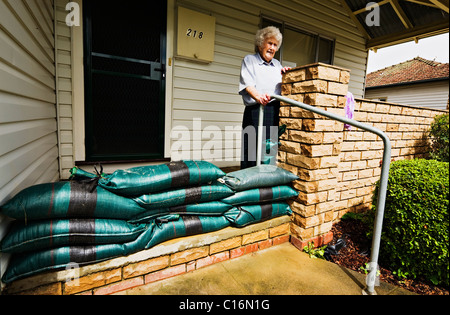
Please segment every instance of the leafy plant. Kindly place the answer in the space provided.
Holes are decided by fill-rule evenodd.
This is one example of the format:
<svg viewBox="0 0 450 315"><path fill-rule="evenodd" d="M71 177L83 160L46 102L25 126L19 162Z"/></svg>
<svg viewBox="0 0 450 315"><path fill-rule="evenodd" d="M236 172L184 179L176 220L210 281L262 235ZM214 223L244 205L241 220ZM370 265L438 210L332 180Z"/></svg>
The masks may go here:
<svg viewBox="0 0 450 315"><path fill-rule="evenodd" d="M361 270L367 275L369 274L370 270L370 265L369 263L365 263L364 266L361 266L360 269ZM376 274L376 275L378 278L381 274L381 272L379 268L378 267Z"/></svg>
<svg viewBox="0 0 450 315"><path fill-rule="evenodd" d="M310 255L309 256L309 257L315 259L323 259L325 260L324 254L327 247L328 246L326 246L319 248L315 248L314 242L310 242L307 244L309 245L304 247L303 251Z"/></svg>
<svg viewBox="0 0 450 315"><path fill-rule="evenodd" d="M436 117L434 122L431 127L430 134L432 141L432 146L431 157L439 161L445 162L449 162L449 114L445 114Z"/></svg>
<svg viewBox="0 0 450 315"><path fill-rule="evenodd" d="M437 284L449 285L449 253L448 249L449 239L449 163L432 160L411 160L407 161L397 161L392 164L389 180L386 202L385 216L381 244L380 259L389 265L391 270L398 276L412 278L423 277ZM374 196L374 205L376 205L379 187L378 184Z"/></svg>

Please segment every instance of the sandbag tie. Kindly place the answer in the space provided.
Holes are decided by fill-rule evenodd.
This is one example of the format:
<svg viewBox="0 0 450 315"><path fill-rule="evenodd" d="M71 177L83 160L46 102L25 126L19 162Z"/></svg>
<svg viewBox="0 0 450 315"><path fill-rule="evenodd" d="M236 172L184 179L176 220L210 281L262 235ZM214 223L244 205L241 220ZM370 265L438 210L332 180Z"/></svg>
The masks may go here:
<svg viewBox="0 0 450 315"><path fill-rule="evenodd" d="M246 210L241 207L236 207L240 212L236 219L236 221L238 220L242 213L243 212L249 215L254 219L252 220L256 220L256 219L251 212Z"/></svg>
<svg viewBox="0 0 450 315"><path fill-rule="evenodd" d="M92 193L96 190L98 186L101 179L105 178L106 174L102 171L104 170L102 165L97 163L94 167L95 174L93 175L96 177L87 177L83 178L81 177L77 177L76 174L79 169L75 167L71 171L72 175L70 179L71 180L81 183L86 185L89 192Z"/></svg>

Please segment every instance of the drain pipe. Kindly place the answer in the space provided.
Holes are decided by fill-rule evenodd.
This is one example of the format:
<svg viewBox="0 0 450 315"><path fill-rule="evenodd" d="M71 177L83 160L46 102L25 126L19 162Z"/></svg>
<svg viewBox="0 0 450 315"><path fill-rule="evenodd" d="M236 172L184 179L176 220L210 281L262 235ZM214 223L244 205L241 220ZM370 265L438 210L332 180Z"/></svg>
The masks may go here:
<svg viewBox="0 0 450 315"><path fill-rule="evenodd" d="M367 288L363 290L363 294L376 295L375 286L377 282L378 274L378 263L380 248L381 237L385 207L390 167L392 147L391 142L387 135L380 130L369 125L364 124L355 120L346 118L306 104L281 96L274 95L271 97L280 101L326 117L330 119L338 121L375 134L383 139L384 145L384 150L382 167L379 192L376 208L376 215L374 227L371 256L369 267L369 273L366 280ZM260 114L260 128L262 125L261 116L264 116ZM261 146L261 142L259 142L259 149ZM257 155L261 158L261 153Z"/></svg>

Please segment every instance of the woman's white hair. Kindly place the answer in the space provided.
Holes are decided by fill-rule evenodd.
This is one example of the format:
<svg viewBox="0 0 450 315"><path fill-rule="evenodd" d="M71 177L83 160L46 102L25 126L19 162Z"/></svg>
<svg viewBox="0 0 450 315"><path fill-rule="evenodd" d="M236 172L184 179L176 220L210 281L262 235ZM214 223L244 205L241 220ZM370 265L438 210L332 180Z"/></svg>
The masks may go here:
<svg viewBox="0 0 450 315"><path fill-rule="evenodd" d="M263 29L258 30L256 34L256 38L255 43L256 47L258 48L262 47L266 39L273 38L277 40L279 48L282 44L283 40L283 36L278 28L273 26L270 26Z"/></svg>

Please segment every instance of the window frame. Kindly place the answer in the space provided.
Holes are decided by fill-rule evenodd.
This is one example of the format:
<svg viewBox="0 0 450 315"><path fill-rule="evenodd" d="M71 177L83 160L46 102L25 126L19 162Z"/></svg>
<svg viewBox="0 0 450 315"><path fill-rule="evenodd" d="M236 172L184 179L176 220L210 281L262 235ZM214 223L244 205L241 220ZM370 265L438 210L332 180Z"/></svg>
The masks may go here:
<svg viewBox="0 0 450 315"><path fill-rule="evenodd" d="M335 59L336 39L319 33L308 30L292 23L286 22L280 19L272 17L267 15L261 14L260 17L260 21L259 28L263 28L264 22L274 23L274 26L280 25L281 26L280 30L284 37L286 29L304 34L315 37L316 41L315 59L314 63L319 63L320 45L321 39L328 40L331 44L331 61L330 65L334 65ZM283 63L283 45L279 49L280 57L280 62Z"/></svg>

